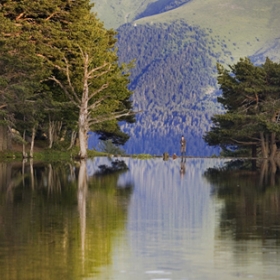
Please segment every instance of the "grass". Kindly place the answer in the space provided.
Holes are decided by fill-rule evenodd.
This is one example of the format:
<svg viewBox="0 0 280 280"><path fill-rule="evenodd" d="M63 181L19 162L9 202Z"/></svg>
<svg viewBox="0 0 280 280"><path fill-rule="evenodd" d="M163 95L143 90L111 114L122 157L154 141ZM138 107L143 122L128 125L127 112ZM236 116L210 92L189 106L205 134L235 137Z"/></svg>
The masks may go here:
<svg viewBox="0 0 280 280"><path fill-rule="evenodd" d="M33 155L33 160L38 161L44 161L48 162L55 161L67 161L72 160L78 157L79 151L78 147L75 147L70 150L67 149L67 144L53 147L55 148L50 149L46 146L48 145L46 141L35 141L35 145ZM0 152L0 161L5 162L22 160L22 145L14 142L13 141L12 146L10 151ZM88 150L88 158L99 156L106 156L106 153L99 152L95 150ZM30 148L27 144L26 151L29 153Z"/></svg>
<svg viewBox="0 0 280 280"><path fill-rule="evenodd" d="M107 28L112 28L116 29L121 25L127 22L131 22L133 18L144 10L149 3L154 2L153 0L149 1L145 0L120 0L122 1L116 0L91 0L90 2L94 3L93 11L97 13L97 17L101 19L104 23Z"/></svg>
<svg viewBox="0 0 280 280"><path fill-rule="evenodd" d="M79 151L79 147L74 147L70 150L61 145L62 146L56 146L50 150L47 146L47 141L36 141L35 144L33 156L33 160L36 161L54 162L59 161L70 161L78 158ZM22 145L15 143L13 143L10 151L0 152L0 162L22 161ZM105 152L101 152L96 150L88 150L88 158L99 157L99 156L110 157L115 156ZM148 154L140 154L138 155L133 155L130 157L141 159L149 159L154 157ZM25 151L29 152L29 146L27 146ZM128 156L130 155L125 155Z"/></svg>
<svg viewBox="0 0 280 280"><path fill-rule="evenodd" d="M139 154L135 155L132 155L132 158L141 159L149 159L153 158L153 156L149 154Z"/></svg>
<svg viewBox="0 0 280 280"><path fill-rule="evenodd" d="M256 52L264 46L269 41L279 37L280 33L279 27L280 19L273 10L280 10L280 2L276 0L261 1L261 0L250 1L242 0L229 0L226 2L222 0L194 0L179 8L162 14L138 20L137 24L172 22L178 19L182 19L189 24L199 26L204 29L210 34L212 38L219 38L223 40L223 45L216 45L216 51L222 49L226 43L226 50L231 52L234 59L247 56Z"/></svg>
<svg viewBox="0 0 280 280"><path fill-rule="evenodd" d="M272 42L280 36L280 19L279 15L280 11L280 4L279 0L253 0L194 0L176 9L167 12L137 20L135 23L140 24L170 23L176 20L183 20L190 25L202 27L209 35L209 37L216 39L221 44L215 44L215 47L211 45L215 52L221 52L225 49L232 54L225 55L221 58L225 63L230 64L237 61L241 57L251 55L264 48L267 48L267 44ZM97 11L97 15L107 24L111 27L116 28L125 23L125 15L129 14L129 23L133 17L141 12L150 3L154 2L153 0L147 1L139 1L125 0L121 1L113 0L95 0L96 5L94 11Z"/></svg>

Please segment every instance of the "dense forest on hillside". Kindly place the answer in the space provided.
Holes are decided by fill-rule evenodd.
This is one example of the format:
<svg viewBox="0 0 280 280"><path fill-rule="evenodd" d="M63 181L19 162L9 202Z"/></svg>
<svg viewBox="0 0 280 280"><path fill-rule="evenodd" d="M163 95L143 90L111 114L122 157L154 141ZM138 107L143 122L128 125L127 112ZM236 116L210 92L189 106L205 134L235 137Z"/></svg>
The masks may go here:
<svg viewBox="0 0 280 280"><path fill-rule="evenodd" d="M47 139L49 149L56 146L69 150L73 148L77 138L79 147L78 158L87 158L88 142L88 131L95 131L105 139L110 139L122 145L129 137L121 132L118 124L118 120L134 122L134 113L130 99L132 92L128 90L128 66L124 64L119 65L117 54L115 50L116 34L114 30L104 28L103 24L91 10L92 6L86 0L66 1L40 1L40 5L35 1L22 0L24 1L3 1L0 7L0 124L2 135L0 133L0 151L6 152L10 147L11 139L18 144L22 144L22 157L27 158L33 158L34 153L35 140Z"/></svg>
<svg viewBox="0 0 280 280"><path fill-rule="evenodd" d="M212 52L211 44L219 43L219 37L216 42L203 30L198 27L188 25L181 20L172 24L146 25L135 26L130 24L123 25L118 30L118 43L119 49L118 54L121 62L129 62L135 59L135 67L131 70L130 89L134 92L133 97L135 110L139 110L143 112L138 114L136 124L130 125L123 125L122 129L132 137L125 146L128 153L142 153L161 154L166 151L170 154L178 153L178 140L181 134L185 134L188 141L187 154L197 156L217 154L217 150L211 147L207 147L202 138L203 133L210 129L211 124L210 120L212 115L220 110L217 105L216 100L218 93L216 77L216 63L221 54Z"/></svg>
<svg viewBox="0 0 280 280"><path fill-rule="evenodd" d="M203 139L204 132L209 131L213 124L209 116L221 112L221 108L216 101L220 93L218 89L216 63L220 63L225 66L232 64L240 58L249 57L254 64L261 65L268 56L274 61L279 61L279 18L276 14L280 7L277 0L269 0L267 4L260 0L256 0L253 5L250 1L230 0L225 3L221 0L143 0L139 1L129 0L122 1L112 0L108 3L101 0L95 0L95 9L106 25L118 29L118 44L120 61L128 62L135 59L135 67L132 71L130 88L134 93L132 97L135 109L143 111L137 117L137 124L121 126L131 137L125 148L128 153L138 153L145 152L157 154L178 152L178 140L183 132L188 140L187 155L210 155L215 154L219 152L207 146Z"/></svg>

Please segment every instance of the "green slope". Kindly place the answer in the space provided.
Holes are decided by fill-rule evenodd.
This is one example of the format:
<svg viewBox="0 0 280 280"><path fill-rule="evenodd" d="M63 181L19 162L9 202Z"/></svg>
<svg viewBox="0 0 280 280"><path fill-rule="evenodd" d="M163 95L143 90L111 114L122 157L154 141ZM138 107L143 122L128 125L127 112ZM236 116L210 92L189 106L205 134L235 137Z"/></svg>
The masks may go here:
<svg viewBox="0 0 280 280"><path fill-rule="evenodd" d="M135 21L134 18L141 14L155 3L161 3L161 6L172 0L160 0L156 1L150 0L94 0L95 5L94 9L106 26L116 28L125 23L141 24L170 23L182 18L187 24L199 27L206 30L213 39L213 44L217 35L222 41L212 46L215 52L222 51L225 47L230 52L235 61L241 57L252 55L261 50L266 55L275 60L280 60L280 55L278 51L278 45L277 40L280 36L280 1L278 0L210 0L192 0L177 8L169 11L152 16L141 18ZM224 62L232 63L232 58L227 57Z"/></svg>
<svg viewBox="0 0 280 280"><path fill-rule="evenodd" d="M224 40L222 45L217 45L216 49L226 47L236 59L253 54L262 48L274 42L276 38L280 37L280 16L280 0L268 0L264 1L258 0L194 0L176 9L157 15L140 19L135 22L135 24L144 24L164 23L172 22L176 19L182 19L190 25L194 25L207 30L212 37L218 36Z"/></svg>
<svg viewBox="0 0 280 280"><path fill-rule="evenodd" d="M135 19L141 18L150 15L157 14L173 9L193 0L93 0L94 4L94 11L98 12L98 15L101 20L104 21L106 28L118 28L120 25L131 22Z"/></svg>
<svg viewBox="0 0 280 280"><path fill-rule="evenodd" d="M149 3L154 2L150 0L93 0L94 6L94 11L97 12L98 16L104 23L107 28L112 28L116 29L121 25L130 22L134 19L136 15L142 13L145 9Z"/></svg>
<svg viewBox="0 0 280 280"><path fill-rule="evenodd" d="M106 26L118 29L119 57L121 62L128 62L135 58L135 66L131 74L131 89L134 93L133 98L135 108L143 112L137 116L137 123L123 128L132 137L127 144L127 153L153 153L160 154L164 151L174 153L174 144L182 133L186 134L188 139L188 154L197 156L202 155L210 155L215 152L207 147L201 137L212 125L210 119L213 114L220 110L215 101L218 94L216 80L217 75L215 66L217 61L223 64L234 64L240 57L253 56L253 63L263 62L266 55L275 61L280 61L280 17L280 0L270 0L263 1L257 0L159 0L155 1L119 0L96 0L95 8L99 17L104 21ZM142 16L154 13L157 9L162 12L152 16ZM186 1L184 5L177 5L178 1ZM168 10L168 7L176 5L176 9Z"/></svg>

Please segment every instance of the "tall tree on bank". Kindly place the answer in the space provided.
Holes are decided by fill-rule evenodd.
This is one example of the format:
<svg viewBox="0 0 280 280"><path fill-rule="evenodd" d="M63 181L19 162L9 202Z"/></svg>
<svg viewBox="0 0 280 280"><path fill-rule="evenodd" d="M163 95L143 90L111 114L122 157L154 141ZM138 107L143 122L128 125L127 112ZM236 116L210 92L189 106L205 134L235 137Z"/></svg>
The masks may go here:
<svg viewBox="0 0 280 280"><path fill-rule="evenodd" d="M272 62L268 58L262 66L254 66L248 57L236 63L235 65L229 66L230 70L224 68L222 65L218 64L218 82L222 91L222 96L218 98L218 102L222 104L226 110L225 114L212 116L212 121L214 124L210 131L205 134L204 139L209 145L220 146L224 151L229 150L239 150L243 148L250 148L252 152L251 156L255 157L259 154L262 158L274 158L278 156L278 147L280 144L280 118L278 118L280 111L280 64Z"/></svg>
<svg viewBox="0 0 280 280"><path fill-rule="evenodd" d="M32 140L30 153L32 157L36 126L39 122L41 116L42 108L39 101L44 97L40 93L42 86L40 81L46 74L46 69L43 69L42 61L36 54L34 44L30 44L30 33L21 31L21 27L9 19L10 13L5 11L4 7L7 3L3 0L0 7L0 70L1 114L5 122L6 128L9 127L8 137L11 135L12 128L16 128L16 130L21 132L22 137L18 137L21 141L23 145L23 154L25 157L25 135L28 130ZM4 134L0 136L3 138Z"/></svg>
<svg viewBox="0 0 280 280"><path fill-rule="evenodd" d="M7 46L16 39L24 38L27 46L22 46L20 50L31 50L34 60L29 61L34 66L34 62L38 69L44 64L44 72L41 78L41 84L45 84L52 93L52 99L61 101L71 108L71 115L76 112L79 137L80 149L79 156L84 159L87 155L87 135L90 129L94 129L94 126L104 122L112 122L118 127L118 119L131 121L131 116L134 114L130 100L131 93L127 88L128 82L128 69L126 65L118 66L118 59L114 46L116 42L115 37L116 33L112 30L106 30L102 24L91 11L92 6L87 0L65 1L24 1L2 1L0 9L0 14L15 30L10 34L2 35ZM35 57L41 59L35 62ZM15 56L20 57L19 52Z"/></svg>

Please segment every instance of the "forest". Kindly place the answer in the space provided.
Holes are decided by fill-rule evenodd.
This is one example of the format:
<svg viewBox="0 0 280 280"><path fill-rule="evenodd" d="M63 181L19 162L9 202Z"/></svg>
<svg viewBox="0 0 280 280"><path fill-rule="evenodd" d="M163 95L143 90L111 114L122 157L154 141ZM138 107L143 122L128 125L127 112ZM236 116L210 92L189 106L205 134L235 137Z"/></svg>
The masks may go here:
<svg viewBox="0 0 280 280"><path fill-rule="evenodd" d="M204 134L212 129L214 115L225 113L226 109L219 100L223 89L218 86L219 73L216 64L226 67L226 62L236 60L231 52L232 48L239 48L238 43L215 33L210 27L204 28L180 20L163 23L153 23L139 24L132 22L120 26L117 30L107 29L92 10L91 1L81 0L67 3L62 0L52 4L42 0L42 5L26 1L4 1L0 8L0 43L1 47L0 70L0 109L2 137L0 143L1 150L8 149L12 139L23 146L23 157L32 156L34 140L44 138L48 140L48 147L62 146L68 150L78 144L80 148L79 157L86 157L87 148L96 149L100 140L111 139L115 145L123 145L127 154L148 153L154 155L161 155L165 152L172 154L179 152L179 140L182 134L187 138L187 156L207 156L218 155L224 147L205 141ZM159 1L149 4L144 12L148 14L157 2L156 10L166 11L187 3L187 1ZM250 57L252 63L260 58L259 54L255 57ZM25 150L26 143L31 143L30 151Z"/></svg>
<svg viewBox="0 0 280 280"><path fill-rule="evenodd" d="M220 148L208 145L203 139L205 132L210 131L212 125L211 116L217 113L223 112L223 108L216 98L222 94L217 82L218 72L216 66L217 62L225 66L236 62L241 58L249 57L254 64L258 65L263 64L267 56L274 61L279 62L279 18L276 14L280 7L278 1L270 0L265 3L259 0L254 2L229 0L226 4L221 0L210 1L194 0L193 1L161 0L122 1L112 0L108 4L101 0L95 0L94 10L98 12L101 18L107 26L117 28L118 48L118 54L122 63L134 60L135 66L131 72L129 88L135 93L132 95L133 105L142 111L136 118L136 124L125 124L120 126L131 136L125 145L126 153L148 153L160 155L164 152L175 153L179 152L178 141L183 133L188 139L187 152L188 156L211 156L220 154ZM98 139L90 138L90 146L95 147L98 143Z"/></svg>
<svg viewBox="0 0 280 280"><path fill-rule="evenodd" d="M222 111L222 107L217 104L217 97L220 93L217 86L217 77L216 62L220 57L220 52L215 53L210 45L219 43L222 39L212 40L204 30L196 26L191 26L182 21L178 21L171 24L145 25L135 26L129 23L118 28L118 53L120 61L127 63L134 60L135 67L131 71L129 89L133 91L133 105L136 111L141 111L136 117L136 123L121 125L122 129L131 136L125 146L128 153L147 153L160 155L164 152L171 154L179 152L179 139L183 133L187 139L187 154L193 156L208 156L220 153L218 148L208 146L203 139L203 133L211 128L211 115ZM227 52L226 47L223 52Z"/></svg>
<svg viewBox="0 0 280 280"><path fill-rule="evenodd" d="M35 139L45 137L48 141L48 149L63 142L71 149L78 140L79 158L86 158L88 146L88 132L94 131L106 139L111 139L118 144L123 143L128 139L128 135L121 131L118 122L134 122L134 114L130 99L132 92L127 89L130 64L119 64L115 46L117 33L113 30L107 30L102 23L91 10L92 6L89 1L84 0L72 1L36 1L32 2L25 0L23 1L2 1L0 7L0 112L2 131L0 142L1 151L10 149L11 139L21 144L23 157L33 157ZM28 142L30 146L30 152L25 147Z"/></svg>
<svg viewBox="0 0 280 280"><path fill-rule="evenodd" d="M272 62L268 57L263 65L254 65L249 58L241 59L235 65L230 65L228 69L218 63L218 82L222 91L222 95L218 98L218 102L225 108L225 113L214 115L211 119L214 124L210 131L205 134L204 138L209 145L217 146L221 147L224 155L233 155L257 157L273 159L279 158L280 136L280 64Z"/></svg>

